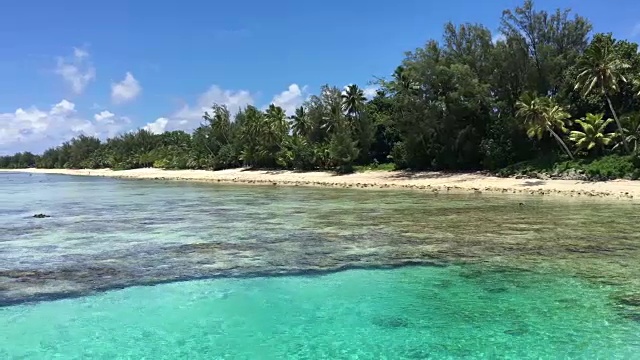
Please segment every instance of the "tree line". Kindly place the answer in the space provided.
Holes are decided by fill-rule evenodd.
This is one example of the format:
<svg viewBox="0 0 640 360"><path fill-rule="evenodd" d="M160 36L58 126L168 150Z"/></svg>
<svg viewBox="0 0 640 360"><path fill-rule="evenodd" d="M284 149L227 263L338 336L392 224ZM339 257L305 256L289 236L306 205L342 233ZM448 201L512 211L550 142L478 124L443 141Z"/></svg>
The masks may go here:
<svg viewBox="0 0 640 360"><path fill-rule="evenodd" d="M553 162L588 162L608 158L624 165L625 172L639 175L640 99L640 56L637 43L616 39L608 33L594 33L588 20L567 10L546 11L535 9L533 1L527 0L523 5L502 13L499 38L494 38L490 30L481 24L445 24L442 40L428 40L424 46L408 52L391 77L374 80L380 90L369 100L359 86L351 85L343 89L325 85L289 117L279 106L270 105L265 111L249 105L232 116L227 106L216 104L204 114L202 124L191 133L173 131L157 134L142 129L102 141L94 137L80 136L38 155L22 153L0 158L0 167L99 168L129 169L149 166L171 169L222 169L242 166L306 170L327 169L348 172L356 165L393 163L397 169L462 171L484 169L495 170L543 160Z"/></svg>

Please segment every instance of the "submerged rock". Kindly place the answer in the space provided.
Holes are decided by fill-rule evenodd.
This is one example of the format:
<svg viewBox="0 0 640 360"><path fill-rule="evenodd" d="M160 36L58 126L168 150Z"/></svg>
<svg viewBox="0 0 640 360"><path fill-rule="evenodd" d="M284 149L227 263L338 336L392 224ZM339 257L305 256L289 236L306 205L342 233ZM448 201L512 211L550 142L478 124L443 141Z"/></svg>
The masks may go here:
<svg viewBox="0 0 640 360"><path fill-rule="evenodd" d="M634 322L640 323L640 312L630 311L626 310L628 311L622 311L620 312L620 316L625 319L630 320Z"/></svg>
<svg viewBox="0 0 640 360"><path fill-rule="evenodd" d="M508 287L504 286L488 286L484 288L485 291L489 293L496 294L509 292L510 289Z"/></svg>
<svg viewBox="0 0 640 360"><path fill-rule="evenodd" d="M612 299L614 301L619 313L623 318L636 322L640 322L640 293L625 293L623 294L618 294L613 296Z"/></svg>
<svg viewBox="0 0 640 360"><path fill-rule="evenodd" d="M640 313L639 313L627 312L629 313L624 313L622 316L626 319L636 322L640 323Z"/></svg>
<svg viewBox="0 0 640 360"><path fill-rule="evenodd" d="M435 266L447 266L447 259L438 259L421 252L419 246L408 246L420 243L419 239L387 234L352 234L332 237L312 232L302 232L279 237L249 237L238 242L218 241L168 246L121 249L95 254L79 254L60 262L37 268L23 269L0 269L0 307L20 303L81 296L97 292L134 286L159 284L168 282L225 277L283 276L324 274L350 269L384 269L412 265ZM403 320L386 322L389 327L403 327Z"/></svg>
<svg viewBox="0 0 640 360"><path fill-rule="evenodd" d="M615 297L615 301L619 304L626 306L640 308L640 294L622 294L624 295L619 295Z"/></svg>
<svg viewBox="0 0 640 360"><path fill-rule="evenodd" d="M518 328L510 329L504 331L505 334L513 336L523 336L529 333L529 330L525 328L519 327Z"/></svg>
<svg viewBox="0 0 640 360"><path fill-rule="evenodd" d="M431 352L427 349L418 348L414 348L409 350L404 354L406 358L411 359L420 360L425 359L429 359L433 358Z"/></svg>
<svg viewBox="0 0 640 360"><path fill-rule="evenodd" d="M374 325L386 328L406 328L410 326L409 320L405 318L396 316L384 316L382 317L377 317L372 320L372 322Z"/></svg>
<svg viewBox="0 0 640 360"><path fill-rule="evenodd" d="M35 214L31 217L36 218L49 218L52 216L40 213L39 214Z"/></svg>
<svg viewBox="0 0 640 360"><path fill-rule="evenodd" d="M483 296L498 296L509 291L515 291L531 286L532 277L539 280L537 270L542 259L550 263L561 258L563 264L574 264L571 260L578 259L586 266L577 275L596 282L616 280L622 284L628 284L638 278L634 260L639 248L636 236L624 236L617 238L595 237L605 239L596 243L591 235L560 241L549 241L539 235L538 227L533 230L507 226L493 227L485 232L476 230L471 236L447 226L445 233L434 224L427 228L422 224L407 224L405 231L360 230L346 233L335 231L314 231L308 230L262 236L250 232L234 235L234 241L216 238L197 243L155 244L117 249L109 249L102 252L67 255L60 261L33 264L27 267L5 262L0 270L0 307L12 304L86 295L101 291L141 285L151 285L177 281L215 278L298 275L311 276L352 269L386 269L410 265L433 266L447 266L453 264L466 264L454 277L431 285L439 289L456 286L459 281L469 282L486 292ZM411 319L380 316L373 320L375 324L388 328L399 328L411 326ZM621 265L605 273L599 261L586 262L584 250L606 260L614 256L621 261ZM637 293L637 287L632 287L623 294L627 296L615 305L628 307L637 301L627 295ZM100 226L84 223L86 236L90 237L102 230ZM333 226L332 222L319 217L317 227ZM371 216L370 212L353 214L354 221ZM48 217L45 213L37 216Z"/></svg>

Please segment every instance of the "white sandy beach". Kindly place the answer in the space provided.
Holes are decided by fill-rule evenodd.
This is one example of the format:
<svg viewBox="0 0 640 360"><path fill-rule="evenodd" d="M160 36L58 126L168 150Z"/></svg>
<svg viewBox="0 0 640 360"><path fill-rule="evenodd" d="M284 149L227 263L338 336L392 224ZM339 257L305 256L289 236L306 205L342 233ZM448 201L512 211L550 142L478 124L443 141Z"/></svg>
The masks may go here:
<svg viewBox="0 0 640 360"><path fill-rule="evenodd" d="M194 170L166 170L149 168L118 171L103 169L98 170L42 169L0 170L1 171L89 176L100 176L133 179L154 179L215 182L287 186L320 186L325 187L413 189L422 191L441 192L504 193L511 194L554 195L627 199L640 199L640 181L622 180L595 182L568 180L550 180L501 178L478 173L453 174L436 172L427 172L409 173L396 171L392 172L374 171L342 175L326 172L267 171L259 170L233 169L216 171Z"/></svg>

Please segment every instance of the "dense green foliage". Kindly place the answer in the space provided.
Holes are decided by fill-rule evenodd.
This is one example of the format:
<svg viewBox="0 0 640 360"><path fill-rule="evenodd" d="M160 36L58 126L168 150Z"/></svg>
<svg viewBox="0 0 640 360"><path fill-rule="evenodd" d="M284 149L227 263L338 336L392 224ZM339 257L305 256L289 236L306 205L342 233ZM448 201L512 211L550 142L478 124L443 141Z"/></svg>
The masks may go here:
<svg viewBox="0 0 640 360"><path fill-rule="evenodd" d="M621 178L640 179L640 162L637 156L608 155L597 158L587 158L563 161L553 157L540 158L511 165L499 170L496 175L503 176L510 176L519 175L536 178L570 178L578 180L609 180Z"/></svg>
<svg viewBox="0 0 640 360"><path fill-rule="evenodd" d="M324 86L289 117L279 107L272 105L263 111L250 105L233 116L226 107L216 104L203 117L203 123L190 134L180 131L153 134L145 130L123 134L104 142L92 137L81 136L36 156L26 152L0 158L0 167L133 168L150 166L173 169L218 169L243 166L308 170L329 168L345 173L364 166L392 163L399 169L465 170L514 168L514 164L535 164L554 158L552 168L573 166L600 177L635 175L640 131L640 114L634 112L640 105L640 57L637 44L613 38L610 34L592 33L592 26L587 20L566 10L549 12L535 9L532 1L527 0L523 5L502 13L499 41L481 24L445 24L442 41L430 40L422 47L409 52L390 78L377 80L378 93L368 101L359 86L350 85L343 91L335 87ZM591 167L610 168L610 161L624 162L619 171L591 172Z"/></svg>

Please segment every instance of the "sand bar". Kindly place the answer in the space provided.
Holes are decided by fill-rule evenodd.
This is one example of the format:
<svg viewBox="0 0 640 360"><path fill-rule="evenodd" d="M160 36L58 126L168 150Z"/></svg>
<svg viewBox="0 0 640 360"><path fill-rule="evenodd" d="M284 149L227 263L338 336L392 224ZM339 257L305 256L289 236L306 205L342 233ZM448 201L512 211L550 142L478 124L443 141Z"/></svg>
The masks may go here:
<svg viewBox="0 0 640 360"><path fill-rule="evenodd" d="M197 170L166 170L150 168L116 171L108 169L91 170L87 169L74 170L70 169L35 169L1 170L2 171L89 176L98 176L131 179L143 179L197 181L284 186L310 186L375 189L387 188L394 189L408 189L436 192L504 193L509 194L556 195L575 197L590 197L635 200L640 199L640 181L626 180L617 180L596 182L572 180L517 178L504 178L492 176L482 173L405 172L399 171L386 172L382 171L373 171L342 175L329 172L301 172L280 170L276 171L237 169L215 171Z"/></svg>

